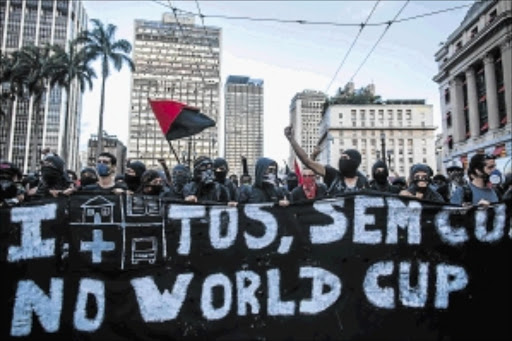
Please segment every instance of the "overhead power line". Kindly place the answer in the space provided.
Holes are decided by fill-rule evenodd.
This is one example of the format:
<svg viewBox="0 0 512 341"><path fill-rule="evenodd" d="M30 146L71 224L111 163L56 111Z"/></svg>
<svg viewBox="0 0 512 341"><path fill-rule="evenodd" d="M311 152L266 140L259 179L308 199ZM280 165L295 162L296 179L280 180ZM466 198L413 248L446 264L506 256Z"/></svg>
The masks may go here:
<svg viewBox="0 0 512 341"><path fill-rule="evenodd" d="M391 27L392 23L396 21L396 19L402 12L405 8L409 2L411 0L407 0L401 8L397 13L393 19L393 20L389 21L387 26L385 28L381 35L374 45L365 58L359 66L353 75L350 79L350 81L354 81L353 80L359 71L363 66L366 62L377 46L389 29Z"/></svg>
<svg viewBox="0 0 512 341"><path fill-rule="evenodd" d="M332 84L336 78L341 68L344 64L347 58L362 32L371 17L380 1L381 0L378 0L373 7L363 25L362 23L359 31L351 45L337 69L335 73L325 91L326 95L327 94Z"/></svg>
<svg viewBox="0 0 512 341"><path fill-rule="evenodd" d="M180 9L157 0L151 0L154 2L163 6L182 13L195 16L202 18L213 18L233 20L243 20L259 22L273 22L287 24L314 25L334 26L343 27L359 27L364 23L347 23L328 21L314 21L302 19L261 18L246 16L233 16L217 14L211 14L197 13ZM465 8L472 6L473 2L471 3L435 11L425 13L397 20L381 22L369 23L364 24L366 26L387 26L390 24L403 22L422 18Z"/></svg>

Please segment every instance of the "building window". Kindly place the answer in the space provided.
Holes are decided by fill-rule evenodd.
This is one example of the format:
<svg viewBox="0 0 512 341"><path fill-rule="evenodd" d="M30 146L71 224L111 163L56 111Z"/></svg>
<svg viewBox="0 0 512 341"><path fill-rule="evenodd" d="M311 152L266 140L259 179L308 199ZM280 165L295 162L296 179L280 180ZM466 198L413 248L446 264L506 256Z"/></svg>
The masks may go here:
<svg viewBox="0 0 512 341"><path fill-rule="evenodd" d="M455 46L455 52L457 52L462 49L462 41L458 41Z"/></svg>
<svg viewBox="0 0 512 341"><path fill-rule="evenodd" d="M495 9L491 12L490 11L489 17L489 21L487 22L491 23L496 19L497 15L497 9Z"/></svg>
<svg viewBox="0 0 512 341"><path fill-rule="evenodd" d="M474 27L471 31L470 34L470 38L474 38L477 35L478 31L478 27Z"/></svg>
<svg viewBox="0 0 512 341"><path fill-rule="evenodd" d="M495 73L498 102L498 106L499 128L504 127L507 123L506 107L505 96L505 87L504 83L503 74L502 60L501 55L497 55L499 56L495 56Z"/></svg>
<svg viewBox="0 0 512 341"><path fill-rule="evenodd" d="M449 104L450 102L450 93L449 88L446 88L444 91L444 96L445 104Z"/></svg>
<svg viewBox="0 0 512 341"><path fill-rule="evenodd" d="M452 125L452 123L451 112L447 112L446 115L446 124L449 129Z"/></svg>

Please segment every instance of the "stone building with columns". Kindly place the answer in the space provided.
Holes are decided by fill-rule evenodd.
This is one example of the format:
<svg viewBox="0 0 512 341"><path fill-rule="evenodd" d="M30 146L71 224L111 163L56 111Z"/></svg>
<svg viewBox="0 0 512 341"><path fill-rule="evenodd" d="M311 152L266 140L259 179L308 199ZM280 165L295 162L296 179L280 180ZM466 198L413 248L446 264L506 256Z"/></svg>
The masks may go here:
<svg viewBox="0 0 512 341"><path fill-rule="evenodd" d="M476 153L490 153L499 158L509 158L512 154L512 51L511 47L512 35L512 2L508 0L476 1L469 10L461 24L446 40L435 56L440 71L432 79L439 84L443 133L442 160L444 165L453 160L460 160L464 165Z"/></svg>

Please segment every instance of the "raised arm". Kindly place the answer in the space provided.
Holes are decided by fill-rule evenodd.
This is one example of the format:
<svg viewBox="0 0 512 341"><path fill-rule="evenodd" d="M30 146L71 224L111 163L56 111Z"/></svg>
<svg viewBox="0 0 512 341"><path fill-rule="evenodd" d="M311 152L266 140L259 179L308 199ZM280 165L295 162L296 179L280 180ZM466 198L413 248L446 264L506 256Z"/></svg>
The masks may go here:
<svg viewBox="0 0 512 341"><path fill-rule="evenodd" d="M297 156L306 167L311 169L317 174L324 177L326 173L325 171L325 167L321 164L309 158L306 152L302 149L293 136L293 126L287 126L284 131L285 136L289 141L294 151Z"/></svg>

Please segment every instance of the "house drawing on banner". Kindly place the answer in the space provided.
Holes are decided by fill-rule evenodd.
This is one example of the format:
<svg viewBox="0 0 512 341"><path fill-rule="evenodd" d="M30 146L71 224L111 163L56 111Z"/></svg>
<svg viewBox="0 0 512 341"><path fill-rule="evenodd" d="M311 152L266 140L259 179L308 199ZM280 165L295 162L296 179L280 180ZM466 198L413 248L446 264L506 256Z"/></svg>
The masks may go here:
<svg viewBox="0 0 512 341"><path fill-rule="evenodd" d="M92 224L96 225L101 224L112 224L114 221L114 208L115 204L101 196L97 196L90 199L80 206L82 209L82 223L87 224Z"/></svg>

